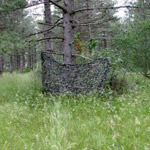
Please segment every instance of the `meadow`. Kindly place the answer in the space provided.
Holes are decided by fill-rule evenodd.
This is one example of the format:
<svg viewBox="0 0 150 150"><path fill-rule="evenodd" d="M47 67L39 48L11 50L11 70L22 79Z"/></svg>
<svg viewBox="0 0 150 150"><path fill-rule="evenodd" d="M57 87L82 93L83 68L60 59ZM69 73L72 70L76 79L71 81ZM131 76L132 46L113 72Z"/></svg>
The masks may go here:
<svg viewBox="0 0 150 150"><path fill-rule="evenodd" d="M4 73L0 78L0 150L150 150L150 80L149 80L138 74L129 74L128 79L131 84L131 87L128 92L118 95L109 90L101 95L94 94L73 96L59 95L43 95L41 91L41 84L39 78L32 73L21 74L17 73L10 74Z"/></svg>

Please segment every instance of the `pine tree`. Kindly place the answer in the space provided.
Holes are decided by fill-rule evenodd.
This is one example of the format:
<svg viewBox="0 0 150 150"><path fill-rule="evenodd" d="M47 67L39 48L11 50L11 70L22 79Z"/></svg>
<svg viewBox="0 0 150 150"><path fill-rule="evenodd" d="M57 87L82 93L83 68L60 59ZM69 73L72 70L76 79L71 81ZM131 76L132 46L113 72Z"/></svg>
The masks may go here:
<svg viewBox="0 0 150 150"><path fill-rule="evenodd" d="M5 68L8 68L8 65L7 65L9 62L9 69L11 73L14 70L18 70L20 69L22 73L25 65L25 54L27 51L25 47L26 43L25 42L25 38L33 29L34 28L32 24L31 25L31 20L29 17L25 17L27 16L27 13L23 10L21 8L25 7L27 3L26 2L25 0L16 0L14 1L8 0L4 1L3 0L0 4L0 7L3 9L0 9L0 14L1 26L3 27L0 31L1 38L0 41L0 53L3 58L2 60L7 63L7 64L2 63L0 64L4 64ZM5 60L6 58L6 62Z"/></svg>

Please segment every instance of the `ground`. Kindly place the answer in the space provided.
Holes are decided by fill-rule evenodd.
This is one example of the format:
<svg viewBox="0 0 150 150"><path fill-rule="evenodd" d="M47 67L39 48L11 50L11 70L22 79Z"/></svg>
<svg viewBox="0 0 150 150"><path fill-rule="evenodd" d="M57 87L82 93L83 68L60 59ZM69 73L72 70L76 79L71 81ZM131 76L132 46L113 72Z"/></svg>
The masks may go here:
<svg viewBox="0 0 150 150"><path fill-rule="evenodd" d="M150 81L142 76L135 74L129 74L129 80L132 82L131 89L127 92L121 95L115 95L110 91L106 94L100 95L90 94L86 96L82 95L77 96L53 95L43 95L41 92L41 88L39 79L31 73L21 75L21 74L14 73L13 75L5 74L0 77L0 150L150 150L150 137L149 139L150 131Z"/></svg>

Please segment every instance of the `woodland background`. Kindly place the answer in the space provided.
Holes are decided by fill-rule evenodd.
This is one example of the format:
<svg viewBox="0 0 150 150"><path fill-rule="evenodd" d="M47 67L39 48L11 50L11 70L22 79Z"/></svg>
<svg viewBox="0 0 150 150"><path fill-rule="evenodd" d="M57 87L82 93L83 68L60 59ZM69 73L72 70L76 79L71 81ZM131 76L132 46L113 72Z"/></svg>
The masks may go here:
<svg viewBox="0 0 150 150"><path fill-rule="evenodd" d="M0 3L0 150L102 150L150 150L150 79L150 13L150 0L137 0L133 2L122 5L116 5L114 1L108 0L41 0L37 1L13 0L1 0ZM110 64L110 69L108 77L103 90L99 93L96 91L92 91L86 94L73 95L59 94L43 94L42 91L41 75L42 71L41 66L41 52L46 53L50 58L54 58L58 61L66 65L90 62L100 57L109 60ZM116 14L121 8L126 10L126 14L123 19ZM44 10L34 11L35 8L42 5ZM32 16L29 10L32 10Z"/></svg>

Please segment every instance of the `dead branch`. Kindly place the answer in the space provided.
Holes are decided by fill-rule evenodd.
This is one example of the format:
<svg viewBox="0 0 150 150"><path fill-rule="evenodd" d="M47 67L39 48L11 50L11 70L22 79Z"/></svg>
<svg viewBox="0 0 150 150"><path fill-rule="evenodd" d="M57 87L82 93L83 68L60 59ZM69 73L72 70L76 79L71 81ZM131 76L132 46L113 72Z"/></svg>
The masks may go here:
<svg viewBox="0 0 150 150"><path fill-rule="evenodd" d="M9 13L23 9L27 9L33 7L43 4L45 3L43 2L38 2L38 3L27 5L24 7L20 7L13 9L12 9L6 12L9 14ZM61 0L57 0L55 1L49 0L49 2L50 2L54 5L66 12L66 9L61 6L58 4L56 3L60 1ZM2 14L4 12L5 14L5 11L0 11Z"/></svg>
<svg viewBox="0 0 150 150"><path fill-rule="evenodd" d="M72 53L72 56L79 57L92 61L93 59L90 58L82 55ZM63 57L64 53L56 52L52 50L49 50L44 52L50 54L62 55Z"/></svg>
<svg viewBox="0 0 150 150"><path fill-rule="evenodd" d="M94 59L92 59L88 57L76 54L72 54L72 56L79 57L92 61Z"/></svg>
<svg viewBox="0 0 150 150"><path fill-rule="evenodd" d="M79 9L74 11L73 14L77 13L81 13L81 12L86 11L99 10L103 10L101 9L108 10L106 9L111 10L113 10L125 8L130 9L128 8L137 9L150 9L150 7L146 7L136 6L125 5L127 6L123 6L109 7L103 7L91 8L87 8Z"/></svg>
<svg viewBox="0 0 150 150"><path fill-rule="evenodd" d="M67 12L67 10L62 6L58 4L58 3L51 0L48 1L50 2L54 5L59 8L65 12Z"/></svg>
<svg viewBox="0 0 150 150"><path fill-rule="evenodd" d="M89 22L80 24L78 24L78 26L82 26L95 25L100 25L113 20L117 18L113 17L109 17L111 18L108 18L99 22L92 22L94 23Z"/></svg>
<svg viewBox="0 0 150 150"><path fill-rule="evenodd" d="M35 33L33 33L27 36L27 38L35 35L44 33L53 29L61 23L59 21L63 19L61 18L57 20L52 26L50 24L51 27L49 29ZM43 22L43 24L44 24L44 23Z"/></svg>
<svg viewBox="0 0 150 150"><path fill-rule="evenodd" d="M64 38L60 37L51 37L47 38L43 38L35 41L38 42L43 41L51 39L64 40Z"/></svg>

